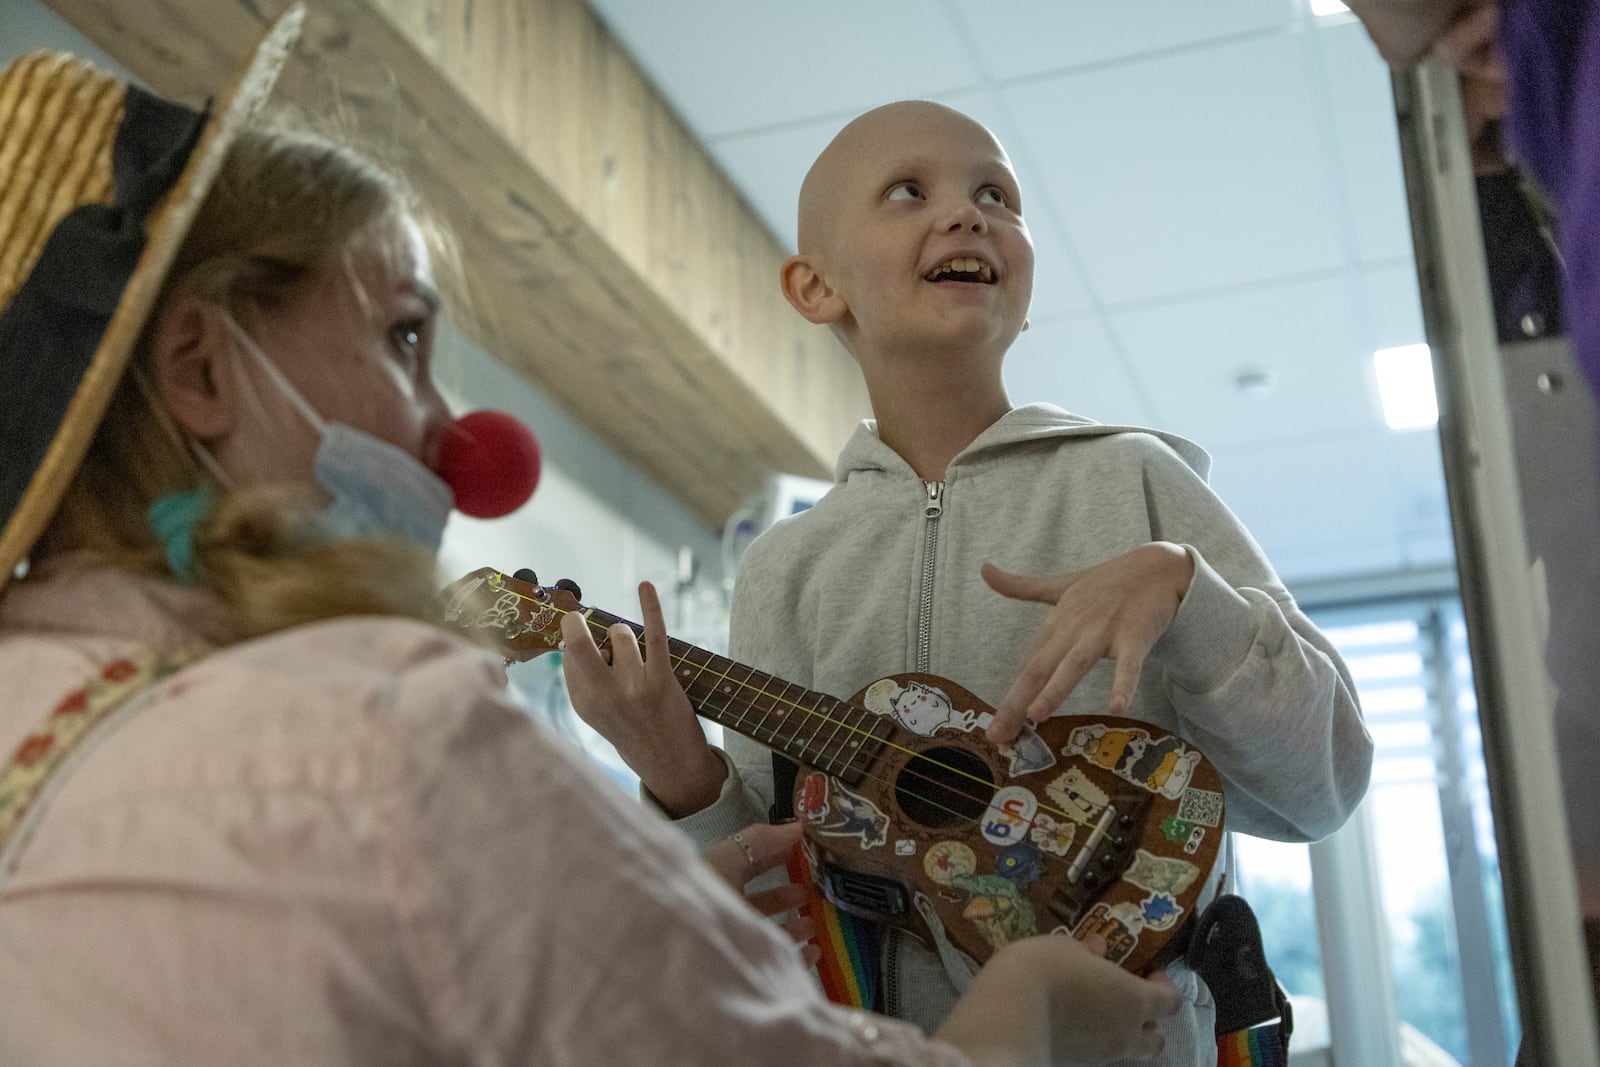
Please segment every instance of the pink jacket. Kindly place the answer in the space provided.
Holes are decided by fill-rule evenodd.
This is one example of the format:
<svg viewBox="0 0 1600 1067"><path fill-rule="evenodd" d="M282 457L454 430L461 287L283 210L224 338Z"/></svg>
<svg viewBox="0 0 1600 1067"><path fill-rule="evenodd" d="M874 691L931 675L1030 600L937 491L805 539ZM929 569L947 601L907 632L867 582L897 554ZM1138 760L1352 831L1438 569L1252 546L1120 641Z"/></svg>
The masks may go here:
<svg viewBox="0 0 1600 1067"><path fill-rule="evenodd" d="M227 647L158 684L153 702L96 746L58 794L0 896L0 1063L48 1067L96 1063L339 1064L959 1064L965 1057L905 1025L829 1006L815 990L792 945L698 862L689 843L598 775L580 755L506 700L499 664L444 633L403 619L345 618ZM196 591L111 571L57 573L12 585L0 600L0 752L8 756L47 711L100 667L140 645L163 647L223 632L215 603Z"/></svg>

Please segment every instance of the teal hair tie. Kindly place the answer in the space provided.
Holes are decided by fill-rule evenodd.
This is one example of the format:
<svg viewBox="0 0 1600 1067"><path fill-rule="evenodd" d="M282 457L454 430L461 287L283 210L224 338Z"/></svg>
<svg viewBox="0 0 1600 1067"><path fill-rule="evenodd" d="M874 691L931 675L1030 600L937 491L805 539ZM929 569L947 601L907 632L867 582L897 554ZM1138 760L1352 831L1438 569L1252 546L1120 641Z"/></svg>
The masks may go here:
<svg viewBox="0 0 1600 1067"><path fill-rule="evenodd" d="M172 574L187 585L195 582L193 567L194 547L193 531L196 524L209 510L211 503L210 492L202 488L186 492L175 492L164 495L152 503L147 510L147 522L152 532L164 548L167 564Z"/></svg>

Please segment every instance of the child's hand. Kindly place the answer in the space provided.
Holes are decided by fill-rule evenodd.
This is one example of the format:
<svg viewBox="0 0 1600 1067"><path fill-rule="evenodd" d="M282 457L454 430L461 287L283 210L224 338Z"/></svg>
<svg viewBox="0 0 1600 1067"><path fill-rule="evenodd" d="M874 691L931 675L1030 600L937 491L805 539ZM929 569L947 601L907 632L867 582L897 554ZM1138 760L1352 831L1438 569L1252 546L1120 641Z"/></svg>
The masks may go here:
<svg viewBox="0 0 1600 1067"><path fill-rule="evenodd" d="M646 581L639 589L646 653L643 657L631 628L619 623L610 627L610 663L597 646L585 617L575 611L562 618L564 675L572 705L582 719L608 740L670 816L681 817L714 803L726 777L726 766L705 739L672 666L659 598L653 586Z"/></svg>
<svg viewBox="0 0 1600 1067"><path fill-rule="evenodd" d="M798 821L782 825L754 824L712 845L702 853L702 858L733 888L744 895L750 904L762 915L773 918L806 905L810 895L806 887L790 883L775 888L750 892L747 887L750 881L772 870L782 867L788 855L802 835L802 826ZM815 921L797 913L782 924L782 928L801 948L802 958L807 965L815 965L821 951L813 942L816 932Z"/></svg>
<svg viewBox="0 0 1600 1067"><path fill-rule="evenodd" d="M1184 548L1167 542L1152 542L1085 570L1044 577L1018 576L987 563L981 568L985 581L1003 596L1055 605L1036 637L1011 688L999 705L986 735L997 744L1010 743L1019 734L1025 718L1034 723L1047 719L1100 660L1112 657L1117 663L1108 712L1123 715L1131 706L1146 655L1169 626L1193 576L1193 562Z"/></svg>

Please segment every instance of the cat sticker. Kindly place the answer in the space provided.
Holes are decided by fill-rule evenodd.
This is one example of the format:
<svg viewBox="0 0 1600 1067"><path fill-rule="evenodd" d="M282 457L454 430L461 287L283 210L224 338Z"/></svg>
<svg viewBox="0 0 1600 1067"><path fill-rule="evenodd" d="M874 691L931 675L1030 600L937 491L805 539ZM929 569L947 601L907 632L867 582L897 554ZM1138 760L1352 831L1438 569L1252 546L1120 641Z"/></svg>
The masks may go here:
<svg viewBox="0 0 1600 1067"><path fill-rule="evenodd" d="M863 701L868 710L894 719L907 729L921 736L930 736L940 730L970 732L981 725L979 715L973 711L961 711L954 708L948 696L942 689L914 681L902 687L893 679L882 679L867 688Z"/></svg>
<svg viewBox="0 0 1600 1067"><path fill-rule="evenodd" d="M1201 758L1199 751L1187 749L1179 739L1169 736L1154 741L1144 729L1112 727L1097 723L1072 730L1065 751L1069 754L1080 754L1131 783L1174 800L1181 797Z"/></svg>

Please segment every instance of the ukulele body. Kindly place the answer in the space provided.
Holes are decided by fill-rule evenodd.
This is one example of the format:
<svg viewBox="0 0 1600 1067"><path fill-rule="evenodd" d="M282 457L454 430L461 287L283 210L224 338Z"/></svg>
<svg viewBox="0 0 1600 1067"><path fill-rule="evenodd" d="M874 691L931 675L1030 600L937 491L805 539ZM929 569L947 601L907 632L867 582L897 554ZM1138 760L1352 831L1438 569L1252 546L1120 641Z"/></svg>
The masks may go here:
<svg viewBox="0 0 1600 1067"><path fill-rule="evenodd" d="M1178 956L1215 867L1223 826L1223 797L1217 772L1196 748L1142 721L1118 717L1059 716L1024 730L1013 746L996 747L984 735L994 713L960 684L926 674L899 674L877 680L848 701L810 690L671 637L667 641L673 670L696 713L773 749L798 763L793 809L806 828L802 847L819 890L843 910L901 926L936 948L949 947L975 967L1012 940L1050 932L1103 939L1107 959L1143 974ZM579 614L603 648L613 623L641 626L582 604L567 589L543 587L482 567L447 590L443 620L498 649L512 662L560 648L562 616Z"/></svg>
<svg viewBox="0 0 1600 1067"><path fill-rule="evenodd" d="M902 674L879 679L849 701L895 723L875 761L851 782L802 763L796 776L793 811L806 828L802 846L818 891L844 911L905 928L935 950L945 941L975 968L1001 947L1022 937L1051 932L1104 939L1107 958L1136 973L1147 973L1177 957L1214 867L1222 837L1223 800L1217 771L1194 747L1137 719L1061 715L1023 732L1014 746L996 747L983 735L993 712L961 685L929 674Z"/></svg>

